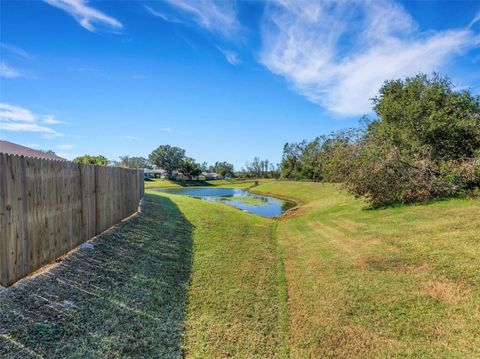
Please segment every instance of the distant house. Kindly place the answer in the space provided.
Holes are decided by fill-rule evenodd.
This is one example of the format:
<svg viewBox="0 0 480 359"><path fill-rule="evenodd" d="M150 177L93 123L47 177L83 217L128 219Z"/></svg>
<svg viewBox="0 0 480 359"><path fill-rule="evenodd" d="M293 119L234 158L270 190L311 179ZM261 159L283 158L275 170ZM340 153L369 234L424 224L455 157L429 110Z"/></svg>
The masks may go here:
<svg viewBox="0 0 480 359"><path fill-rule="evenodd" d="M179 171L177 170L173 170L172 173L171 179L176 180L189 180L189 178Z"/></svg>
<svg viewBox="0 0 480 359"><path fill-rule="evenodd" d="M216 180L224 178L217 173L209 172L202 172L199 176L191 178L188 177L181 172L177 170L173 170L170 178L171 180L182 181L193 179L196 180ZM168 178L168 174L166 170L156 168L152 169L148 169L144 168L144 178L160 178L164 179Z"/></svg>
<svg viewBox="0 0 480 359"><path fill-rule="evenodd" d="M66 161L67 160L56 155L52 152L46 152L37 150L24 146L20 145L7 141L0 141L0 153L30 157L42 159L62 161Z"/></svg>
<svg viewBox="0 0 480 359"><path fill-rule="evenodd" d="M198 177L199 180L219 180L223 178L222 176L216 173L212 172L202 172Z"/></svg>
<svg viewBox="0 0 480 359"><path fill-rule="evenodd" d="M161 169L149 169L145 168L144 171L144 177L147 178L165 178L167 177L167 173L165 170Z"/></svg>

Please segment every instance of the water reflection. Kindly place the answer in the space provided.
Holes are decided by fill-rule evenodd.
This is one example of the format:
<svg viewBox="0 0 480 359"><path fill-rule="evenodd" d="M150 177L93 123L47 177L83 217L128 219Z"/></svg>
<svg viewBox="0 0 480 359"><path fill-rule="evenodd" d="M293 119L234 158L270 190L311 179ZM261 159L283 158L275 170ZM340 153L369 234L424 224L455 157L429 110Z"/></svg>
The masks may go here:
<svg viewBox="0 0 480 359"><path fill-rule="evenodd" d="M179 188L159 189L155 191L187 196L209 201L225 203L233 206L247 212L267 217L273 217L278 216L287 210L293 207L293 203L274 198L251 193L244 189L230 188L200 188Z"/></svg>

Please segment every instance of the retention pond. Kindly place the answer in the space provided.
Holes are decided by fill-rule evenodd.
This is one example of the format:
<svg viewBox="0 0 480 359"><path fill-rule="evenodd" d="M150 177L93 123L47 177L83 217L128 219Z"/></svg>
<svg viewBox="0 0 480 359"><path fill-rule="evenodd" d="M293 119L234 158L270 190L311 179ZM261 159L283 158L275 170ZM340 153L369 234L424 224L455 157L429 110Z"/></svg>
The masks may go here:
<svg viewBox="0 0 480 359"><path fill-rule="evenodd" d="M274 217L279 216L287 210L295 206L294 203L271 197L249 193L246 189L228 188L189 188L178 188L158 189L159 192L192 197L208 201L219 202L233 206L241 210L265 217Z"/></svg>

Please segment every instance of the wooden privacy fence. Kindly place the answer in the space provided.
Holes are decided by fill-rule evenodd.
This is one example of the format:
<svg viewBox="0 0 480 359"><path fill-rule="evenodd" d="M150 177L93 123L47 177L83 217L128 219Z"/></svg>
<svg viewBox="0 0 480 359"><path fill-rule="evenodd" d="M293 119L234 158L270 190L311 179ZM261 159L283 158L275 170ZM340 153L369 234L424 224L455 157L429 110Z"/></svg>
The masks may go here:
<svg viewBox="0 0 480 359"><path fill-rule="evenodd" d="M0 154L0 285L7 286L58 258L80 244L100 233L137 211L144 192L144 181L143 170L87 165L64 161L56 161L4 154Z"/></svg>

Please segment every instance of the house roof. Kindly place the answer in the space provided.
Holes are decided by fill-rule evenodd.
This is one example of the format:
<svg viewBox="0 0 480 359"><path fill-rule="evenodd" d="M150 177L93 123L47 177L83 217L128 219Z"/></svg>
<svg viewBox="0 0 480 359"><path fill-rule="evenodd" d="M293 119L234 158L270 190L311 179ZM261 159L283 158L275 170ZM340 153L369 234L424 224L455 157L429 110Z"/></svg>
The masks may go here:
<svg viewBox="0 0 480 359"><path fill-rule="evenodd" d="M158 173L162 174L167 172L166 171L162 169L151 169L145 168L144 171L144 173Z"/></svg>
<svg viewBox="0 0 480 359"><path fill-rule="evenodd" d="M11 142L5 141L0 141L0 153L30 157L38 158L43 159L63 161L67 161L65 159L47 152L40 151L24 146L19 145Z"/></svg>

